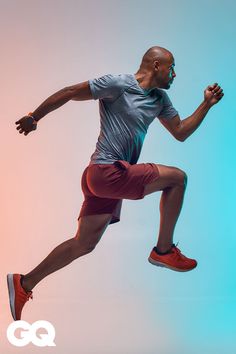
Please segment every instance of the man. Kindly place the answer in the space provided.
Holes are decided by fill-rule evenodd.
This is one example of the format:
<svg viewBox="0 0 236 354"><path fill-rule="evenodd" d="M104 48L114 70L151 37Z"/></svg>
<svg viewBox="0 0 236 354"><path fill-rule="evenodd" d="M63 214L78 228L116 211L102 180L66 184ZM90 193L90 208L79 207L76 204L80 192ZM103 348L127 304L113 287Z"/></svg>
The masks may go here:
<svg viewBox="0 0 236 354"><path fill-rule="evenodd" d="M47 114L71 100L79 101L93 99L99 99L99 104L101 120L101 128L96 147L89 164L84 171L81 182L84 195L84 201L78 219L78 229L75 236L56 247L39 265L26 275L18 274L11 274L7 276L11 310L14 320L20 320L22 308L32 295L32 290L43 278L68 264L77 258L89 253L94 249L108 225L119 221L122 199L140 199L149 194L158 191L162 191L160 203L160 226L157 244L152 250L148 259L150 263L177 271L189 271L196 267L197 262L183 255L173 242L173 232L182 206L187 180L186 173L177 168L153 163L137 163L148 127L156 117L177 140L184 141L197 129L212 106L220 101L224 94L220 86L216 83L206 88L204 92L204 100L192 115L182 121L173 106L165 90L169 89L176 75L174 68L175 64L173 55L167 49L156 46L149 49L144 55L139 69L136 74L107 75L62 89L51 96L34 111L16 122L19 133L26 135L37 128L38 121Z"/></svg>

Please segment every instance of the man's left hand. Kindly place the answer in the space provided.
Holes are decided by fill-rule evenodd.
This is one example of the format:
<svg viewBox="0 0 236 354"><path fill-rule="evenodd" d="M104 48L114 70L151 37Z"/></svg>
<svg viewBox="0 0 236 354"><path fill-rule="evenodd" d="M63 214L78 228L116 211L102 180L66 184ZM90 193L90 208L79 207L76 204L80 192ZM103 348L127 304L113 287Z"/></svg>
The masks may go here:
<svg viewBox="0 0 236 354"><path fill-rule="evenodd" d="M215 84L211 85L210 85L205 89L204 94L204 101L210 105L211 106L219 102L224 95L223 90L216 82Z"/></svg>

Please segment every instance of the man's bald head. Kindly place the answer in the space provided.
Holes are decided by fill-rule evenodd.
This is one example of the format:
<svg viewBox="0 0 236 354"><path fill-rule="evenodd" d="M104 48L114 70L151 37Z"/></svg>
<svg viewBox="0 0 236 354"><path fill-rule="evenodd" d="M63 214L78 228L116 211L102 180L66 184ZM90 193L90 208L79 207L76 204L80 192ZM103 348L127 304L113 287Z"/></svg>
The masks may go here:
<svg viewBox="0 0 236 354"><path fill-rule="evenodd" d="M150 69L153 65L155 61L157 61L161 64L165 63L168 61L173 60L173 56L171 52L168 50L162 47L156 46L152 46L154 47L149 48L142 58L142 63L141 61L140 69Z"/></svg>
<svg viewBox="0 0 236 354"><path fill-rule="evenodd" d="M161 88L168 89L172 83L176 75L174 70L175 62L173 55L170 51L162 47L157 46L153 46L147 50L142 59L139 69L135 75L136 80L141 84L141 87L152 88Z"/></svg>

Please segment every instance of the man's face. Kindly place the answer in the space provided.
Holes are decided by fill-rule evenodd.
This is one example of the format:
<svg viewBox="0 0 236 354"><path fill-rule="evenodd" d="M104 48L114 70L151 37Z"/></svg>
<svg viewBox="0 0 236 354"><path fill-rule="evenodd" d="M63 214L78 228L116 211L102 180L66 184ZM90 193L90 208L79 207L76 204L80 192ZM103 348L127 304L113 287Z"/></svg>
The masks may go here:
<svg viewBox="0 0 236 354"><path fill-rule="evenodd" d="M174 69L175 65L175 62L173 57L169 57L167 58L155 68L155 75L157 86L157 87L165 89L169 89L173 81L176 76Z"/></svg>

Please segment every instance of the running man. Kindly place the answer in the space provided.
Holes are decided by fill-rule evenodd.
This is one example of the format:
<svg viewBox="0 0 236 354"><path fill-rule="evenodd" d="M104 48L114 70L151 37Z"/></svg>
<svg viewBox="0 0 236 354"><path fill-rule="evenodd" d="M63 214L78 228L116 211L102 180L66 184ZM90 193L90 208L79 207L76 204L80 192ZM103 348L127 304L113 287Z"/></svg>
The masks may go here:
<svg viewBox="0 0 236 354"><path fill-rule="evenodd" d="M173 106L165 90L169 89L176 75L174 70L175 62L172 53L165 48L153 46L143 56L140 67L136 74L105 75L101 77L64 88L49 97L34 111L16 122L18 132L27 136L31 131L36 130L39 120L49 113L71 100L82 101L82 100L99 99L99 107L101 123L101 128L96 147L89 164L85 169L82 176L81 183L84 199L78 218L78 229L74 237L67 240L58 246L37 266L27 274L8 274L7 278L11 310L14 320L20 320L23 307L32 295L32 289L43 279L48 275L67 265L76 259L93 251L101 238L108 225L120 221L120 212L123 199L137 200L157 191L162 191L160 203L160 225L157 243L151 251L148 259L150 263L177 271L189 271L197 266L196 260L184 256L173 242L174 229L182 207L187 181L186 173L179 168L153 163L137 163L147 130L152 121L157 118L172 135L179 141L183 142L198 128L211 107L220 101L224 94L220 86L216 83L207 87L204 92L204 99L194 113L185 119L181 120L176 110Z"/></svg>

